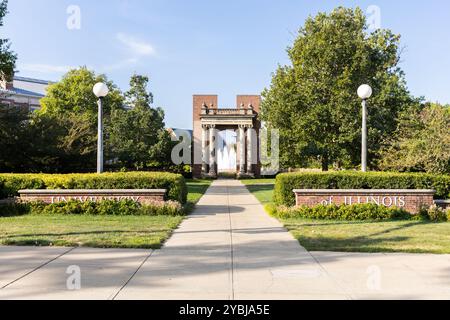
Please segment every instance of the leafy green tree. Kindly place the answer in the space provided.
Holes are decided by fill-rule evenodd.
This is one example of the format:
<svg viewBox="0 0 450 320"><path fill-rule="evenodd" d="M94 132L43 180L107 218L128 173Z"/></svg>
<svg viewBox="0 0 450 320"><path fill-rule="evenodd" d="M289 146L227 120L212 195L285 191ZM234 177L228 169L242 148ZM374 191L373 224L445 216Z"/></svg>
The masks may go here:
<svg viewBox="0 0 450 320"><path fill-rule="evenodd" d="M159 166L170 161L171 140L168 133L165 129L164 118L164 111L160 108L152 108L153 96L147 89L149 80L147 76L133 75L130 81L130 89L125 95L128 106L126 110L116 110L112 111L111 124L108 129L109 135L108 144L108 148L111 152L110 158L116 159L119 164L127 168L142 169L154 166Z"/></svg>
<svg viewBox="0 0 450 320"><path fill-rule="evenodd" d="M153 102L153 94L147 90L149 79L147 76L145 76L134 74L130 80L130 87L129 91L125 93L125 97L127 105L131 108L143 107L148 109Z"/></svg>
<svg viewBox="0 0 450 320"><path fill-rule="evenodd" d="M393 136L387 140L387 145L381 153L382 157L380 163L380 167L385 170L389 170L415 172L424 172L442 174L450 174L450 106L442 106L438 104L428 104L425 106L412 109L401 115L397 130Z"/></svg>
<svg viewBox="0 0 450 320"><path fill-rule="evenodd" d="M24 139L27 126L28 114L28 110L18 107L0 104L0 172L18 170L25 165L25 157L24 150L26 150L26 140ZM0 38L0 81L11 81L14 73L15 64L17 57L10 49L10 41L4 38ZM0 27L3 27L4 23L3 20L8 12L7 10L8 0L2 0L0 3Z"/></svg>
<svg viewBox="0 0 450 320"><path fill-rule="evenodd" d="M71 164L73 169L75 162L64 163L65 153L59 148L58 139L64 135L66 130L61 124L60 119L54 117L44 116L40 116L37 114L33 114L30 118L26 132L26 141L28 141L28 146L26 149L27 161L25 164L28 168L23 172L44 172L48 173L61 172L71 172L70 168L66 168L64 165ZM73 170L75 173L77 170Z"/></svg>
<svg viewBox="0 0 450 320"><path fill-rule="evenodd" d="M20 108L15 106L0 105L0 172L17 171L21 171L26 165L26 156L25 152L28 146L26 136L28 125L28 110L24 108Z"/></svg>
<svg viewBox="0 0 450 320"><path fill-rule="evenodd" d="M93 122L89 115L85 113L78 114L71 112L60 116L34 115L30 124L29 130L30 134L29 139L32 143L32 147L29 153L33 162L32 168L38 168L42 171L47 172L90 172L95 171L96 163L97 137L97 133L93 127Z"/></svg>
<svg viewBox="0 0 450 320"><path fill-rule="evenodd" d="M57 116L71 112L78 114L89 114L93 119L97 117L98 106L97 105L97 98L93 93L93 87L98 82L104 82L108 85L110 92L104 100L104 112L107 119L112 110L122 108L123 104L123 98L119 89L103 75L98 75L84 67L70 71L58 82L49 86L46 97L41 100L41 107L40 114L51 115Z"/></svg>
<svg viewBox="0 0 450 320"><path fill-rule="evenodd" d="M374 88L374 96L369 102L369 154L374 162L381 146L381 141L397 128L397 115L410 106L418 103L408 92L402 70L398 66L400 55L399 45L400 37L387 30L378 30L370 34L367 29L366 19L361 9L350 9L339 7L329 14L323 13L307 19L292 47L288 48L291 65L278 67L273 76L271 87L263 91L262 118L268 127L280 130L281 165L285 167L297 167L319 160L323 170L327 170L332 163L340 167L355 167L360 163L361 115L361 103L356 94L359 85L366 83Z"/></svg>
<svg viewBox="0 0 450 320"><path fill-rule="evenodd" d="M5 80L9 80L14 73L15 64L17 57L10 49L10 43L8 39L0 38L0 81L2 77L4 81ZM4 26L3 20L7 13L7 9L8 1L6 0L0 0L0 27Z"/></svg>
<svg viewBox="0 0 450 320"><path fill-rule="evenodd" d="M104 101L104 118L105 128L109 127L113 110L119 110L123 108L124 98L116 86L103 75L98 75L84 67L81 68L69 71L59 82L49 86L47 96L41 99L42 109L35 114L31 126L31 131L36 130L35 138L31 137L36 145L41 147L36 149L36 154L32 157L37 163L42 158L41 164L35 163L35 167L44 166L46 171L83 171L95 169L97 142L97 125L98 113L97 98L93 93L93 86L98 82L105 82L111 91Z"/></svg>

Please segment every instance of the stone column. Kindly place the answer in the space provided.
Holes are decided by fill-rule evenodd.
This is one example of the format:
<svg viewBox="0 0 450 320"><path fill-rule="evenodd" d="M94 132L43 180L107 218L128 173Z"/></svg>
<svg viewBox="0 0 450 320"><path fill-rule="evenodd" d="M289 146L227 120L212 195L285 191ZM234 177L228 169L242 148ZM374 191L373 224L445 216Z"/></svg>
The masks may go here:
<svg viewBox="0 0 450 320"><path fill-rule="evenodd" d="M208 133L208 128L206 125L202 125L202 174L208 174L207 166L208 164L207 145Z"/></svg>
<svg viewBox="0 0 450 320"><path fill-rule="evenodd" d="M240 125L239 128L239 135L240 155L240 175L244 175L245 173L245 165L246 167L245 160L246 149L245 142L245 127L244 125Z"/></svg>
<svg viewBox="0 0 450 320"><path fill-rule="evenodd" d="M216 152L217 152L216 148L215 129L215 125L211 125L209 130L210 138L210 149L209 147L210 155L210 168L209 175L214 177L217 176L216 165Z"/></svg>
<svg viewBox="0 0 450 320"><path fill-rule="evenodd" d="M247 162L248 160L247 167L247 173L250 175L254 175L253 168L253 126L249 126L247 130Z"/></svg>

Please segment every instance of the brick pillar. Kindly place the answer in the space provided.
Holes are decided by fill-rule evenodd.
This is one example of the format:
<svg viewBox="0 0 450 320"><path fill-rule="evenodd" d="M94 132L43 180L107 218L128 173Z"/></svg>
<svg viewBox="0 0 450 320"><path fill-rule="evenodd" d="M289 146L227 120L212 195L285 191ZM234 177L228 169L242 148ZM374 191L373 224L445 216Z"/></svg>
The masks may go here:
<svg viewBox="0 0 450 320"><path fill-rule="evenodd" d="M250 104L253 108L255 113L259 114L260 113L261 103L261 96L257 95L238 95L237 98L237 105L238 107L242 105L244 105L246 109Z"/></svg>
<svg viewBox="0 0 450 320"><path fill-rule="evenodd" d="M201 119L202 108L204 104L210 109L211 105L217 109L218 101L218 95L193 95L193 135L192 139L193 147L193 166L192 164L193 176L195 178L200 178L202 175L202 132Z"/></svg>

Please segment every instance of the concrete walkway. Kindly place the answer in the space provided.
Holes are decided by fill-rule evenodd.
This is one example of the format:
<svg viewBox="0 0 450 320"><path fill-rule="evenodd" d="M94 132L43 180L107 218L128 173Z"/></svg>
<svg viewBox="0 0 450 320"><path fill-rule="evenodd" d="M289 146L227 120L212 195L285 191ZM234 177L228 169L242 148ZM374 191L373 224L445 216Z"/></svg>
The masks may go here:
<svg viewBox="0 0 450 320"><path fill-rule="evenodd" d="M0 247L0 299L214 299L368 299L450 299L450 255L308 253L282 226L278 221L268 216L261 205L239 181L221 180L215 182L199 203L193 215L186 219L161 250L111 250L76 248L32 248ZM78 266L81 273L81 290L67 290L68 270L69 266Z"/></svg>
<svg viewBox="0 0 450 320"><path fill-rule="evenodd" d="M156 299L160 298L179 299L279 299L324 298L348 298L344 291L340 289L338 284L323 272L312 256L305 251L282 226L279 222L267 215L262 206L239 181L220 180L215 182L200 202L195 212L175 233L162 250L156 253L147 261L136 275L118 296L119 299Z"/></svg>

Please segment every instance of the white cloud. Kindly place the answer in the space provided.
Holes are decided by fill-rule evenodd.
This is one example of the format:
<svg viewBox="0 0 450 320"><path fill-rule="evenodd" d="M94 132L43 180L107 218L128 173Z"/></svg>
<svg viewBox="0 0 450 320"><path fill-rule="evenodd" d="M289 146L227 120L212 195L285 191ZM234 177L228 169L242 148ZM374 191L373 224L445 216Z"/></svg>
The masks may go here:
<svg viewBox="0 0 450 320"><path fill-rule="evenodd" d="M124 59L108 65L93 65L95 66L88 65L88 68L102 72L109 72L129 67L139 63L142 57L151 56L156 56L156 51L150 43L124 33L117 33L117 40L124 45L129 52L129 58ZM78 68L73 66L58 65L35 63L33 64L20 64L18 70L25 72L32 72L46 74L62 74L66 73L70 70Z"/></svg>
<svg viewBox="0 0 450 320"><path fill-rule="evenodd" d="M118 33L117 35L117 39L124 45L136 56L152 56L156 55L156 51L153 46L149 43L124 33Z"/></svg>
<svg viewBox="0 0 450 320"><path fill-rule="evenodd" d="M21 64L18 68L20 72L29 72L47 74L64 74L71 70L80 68L81 67L69 66L56 65L44 64ZM98 66L90 65L85 66L90 70L94 70L101 73L114 71L126 68L136 64L140 61L136 58L129 58L107 65L96 65Z"/></svg>
<svg viewBox="0 0 450 320"><path fill-rule="evenodd" d="M19 66L18 70L23 71L29 72L48 73L65 73L72 69L76 68L72 66L48 65L50 64L23 64Z"/></svg>

